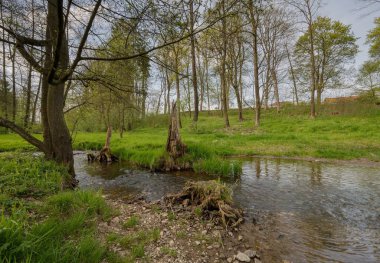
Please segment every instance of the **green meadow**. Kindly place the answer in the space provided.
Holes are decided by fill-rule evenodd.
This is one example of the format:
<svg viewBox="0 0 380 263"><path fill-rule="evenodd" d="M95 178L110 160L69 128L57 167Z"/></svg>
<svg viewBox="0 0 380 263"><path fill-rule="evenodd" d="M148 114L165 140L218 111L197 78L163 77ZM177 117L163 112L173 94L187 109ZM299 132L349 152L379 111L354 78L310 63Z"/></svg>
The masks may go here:
<svg viewBox="0 0 380 263"><path fill-rule="evenodd" d="M195 171L221 175L239 174L239 164L224 158L231 156L265 156L339 159L343 160L364 159L371 161L380 161L380 107L375 105L354 104L348 105L332 106L321 108L319 116L315 119L308 118L308 106L285 106L279 113L275 109L263 110L261 127L254 127L252 110L244 110L244 122L239 122L236 110L231 110L229 116L231 128L224 128L224 122L220 111L202 112L195 128L188 113L183 113L181 119L182 123L181 136L183 141L187 146L187 152L182 161L191 163ZM121 158L146 168L154 168L166 156L165 147L168 131L168 115L159 115L157 116L148 116L144 121L136 122L133 129L124 133L122 139L117 131L113 132L111 143L112 152ZM105 138L105 132L84 132L78 131L73 134L73 144L75 150L100 150L104 144ZM27 150L34 150L23 139L14 134L0 135L0 151Z"/></svg>

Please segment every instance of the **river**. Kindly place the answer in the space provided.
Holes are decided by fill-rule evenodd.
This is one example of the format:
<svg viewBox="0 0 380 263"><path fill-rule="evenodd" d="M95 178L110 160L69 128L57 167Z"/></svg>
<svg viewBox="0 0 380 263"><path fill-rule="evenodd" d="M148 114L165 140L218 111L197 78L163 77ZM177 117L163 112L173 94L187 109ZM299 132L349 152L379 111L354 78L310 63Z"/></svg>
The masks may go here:
<svg viewBox="0 0 380 263"><path fill-rule="evenodd" d="M261 232L261 238L256 241L264 242L283 259L295 262L380 262L380 165L317 162L268 158L251 158L243 160L243 173L238 179L225 181L233 187L234 202L246 211L247 222L253 222ZM76 170L80 187L100 189L112 196L127 199L133 196L142 195L148 200L156 200L168 193L179 191L188 180L210 180L216 178L188 172L156 173L132 168L123 163L108 165L88 164L84 154L76 153ZM256 239L257 233L252 230L252 239Z"/></svg>

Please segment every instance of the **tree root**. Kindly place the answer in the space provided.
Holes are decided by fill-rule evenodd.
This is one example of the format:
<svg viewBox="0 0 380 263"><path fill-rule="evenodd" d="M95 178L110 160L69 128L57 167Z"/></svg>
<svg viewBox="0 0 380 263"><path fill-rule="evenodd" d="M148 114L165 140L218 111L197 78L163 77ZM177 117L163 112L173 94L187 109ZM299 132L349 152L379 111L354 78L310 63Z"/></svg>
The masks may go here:
<svg viewBox="0 0 380 263"><path fill-rule="evenodd" d="M243 222L243 214L241 210L231 206L232 204L231 190L223 184L216 181L204 181L202 182L188 182L180 193L168 195L164 198L166 205L181 205L184 207L191 208L195 214L201 215L204 219L213 221L217 224L221 224L225 227L235 227Z"/></svg>
<svg viewBox="0 0 380 263"><path fill-rule="evenodd" d="M89 162L93 162L108 163L118 162L118 157L112 154L109 148L104 147L97 155L95 155L91 153L87 154L87 158Z"/></svg>

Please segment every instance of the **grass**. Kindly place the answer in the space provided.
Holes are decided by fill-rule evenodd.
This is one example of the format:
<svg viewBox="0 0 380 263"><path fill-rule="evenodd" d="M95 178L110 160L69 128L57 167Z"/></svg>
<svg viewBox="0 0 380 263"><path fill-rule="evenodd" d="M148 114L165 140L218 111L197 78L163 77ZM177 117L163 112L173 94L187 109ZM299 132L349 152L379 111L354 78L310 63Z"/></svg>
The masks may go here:
<svg viewBox="0 0 380 263"><path fill-rule="evenodd" d="M297 157L309 157L339 159L352 159L363 158L374 161L380 161L380 107L357 104L344 106L335 105L320 109L320 115L314 120L308 117L308 106L286 107L278 114L274 109L263 110L261 126L255 129L252 121L253 112L248 110L244 112L245 121L239 123L236 111L230 111L231 128L225 129L220 112L213 111L209 116L206 112L201 112L197 128L193 127L191 119L187 115L182 117L183 128L181 130L182 139L188 147L188 155L183 159L193 161L195 169L200 172L224 174L238 173L239 163L231 166L229 162L223 162L223 157L238 155L263 155ZM114 134L111 144L113 152L123 158L147 167L153 167L165 153L165 144L167 136L167 116L151 116L139 127L125 134L123 139ZM83 133L79 132L74 139L74 148L79 149L100 149L105 138L105 133Z"/></svg>
<svg viewBox="0 0 380 263"><path fill-rule="evenodd" d="M133 215L122 225L126 228L132 228L138 225L139 223L139 217L134 215Z"/></svg>
<svg viewBox="0 0 380 263"><path fill-rule="evenodd" d="M314 120L308 117L308 105L282 107L282 111L278 113L273 109L263 110L260 128L255 128L252 120L255 113L251 110L244 110L244 122L239 122L236 109L229 112L231 127L225 130L221 111L201 112L196 128L187 114L182 114L182 121L183 127L180 132L183 140L187 147L187 155L183 157L181 162L190 162L196 172L227 176L236 175L241 172L241 164L224 159L224 157L240 155L262 155L296 157L307 157L351 160L361 158L380 162L380 107L375 105L355 103L354 104L326 105L319 109L319 116ZM161 160L167 157L165 151L165 145L167 137L168 116L161 115L157 116L149 116L143 121L138 122L135 129L124 134L122 139L115 132L111 141L111 148L114 154L139 166L153 169L159 165ZM74 148L80 150L99 149L103 146L105 138L105 132L96 132L92 133L78 132L73 139ZM16 149L32 149L15 134L0 135L0 151L4 151Z"/></svg>
<svg viewBox="0 0 380 263"><path fill-rule="evenodd" d="M97 239L97 224L101 221L107 221L113 213L99 192L89 191L61 191L61 185L62 177L67 176L65 169L40 157L17 153L1 153L0 159L0 262L101 262L108 258L108 247Z"/></svg>
<svg viewBox="0 0 380 263"><path fill-rule="evenodd" d="M157 227L149 231L145 230L140 230L136 232L131 233L130 235L124 236L118 234L112 233L108 235L107 239L108 243L112 244L116 244L126 249L130 250L129 255L122 259L122 262L134 262L136 259L145 257L145 246L152 242L156 242L160 237L160 231Z"/></svg>
<svg viewBox="0 0 380 263"><path fill-rule="evenodd" d="M160 252L163 254L167 255L171 257L176 257L177 255L177 251L174 249L164 246L160 248Z"/></svg>

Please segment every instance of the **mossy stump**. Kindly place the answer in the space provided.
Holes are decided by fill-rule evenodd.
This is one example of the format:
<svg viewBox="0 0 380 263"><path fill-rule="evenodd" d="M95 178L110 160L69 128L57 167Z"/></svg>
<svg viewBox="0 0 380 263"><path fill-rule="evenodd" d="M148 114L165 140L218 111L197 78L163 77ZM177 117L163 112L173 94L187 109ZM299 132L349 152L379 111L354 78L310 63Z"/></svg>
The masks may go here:
<svg viewBox="0 0 380 263"><path fill-rule="evenodd" d="M224 227L235 227L243 222L243 212L239 209L232 207L232 193L230 188L223 184L216 181L202 181L200 182L187 182L182 191L176 194L167 195L164 199L167 205L180 205L192 209L193 212L203 217L204 219L213 221L217 224L223 224Z"/></svg>

